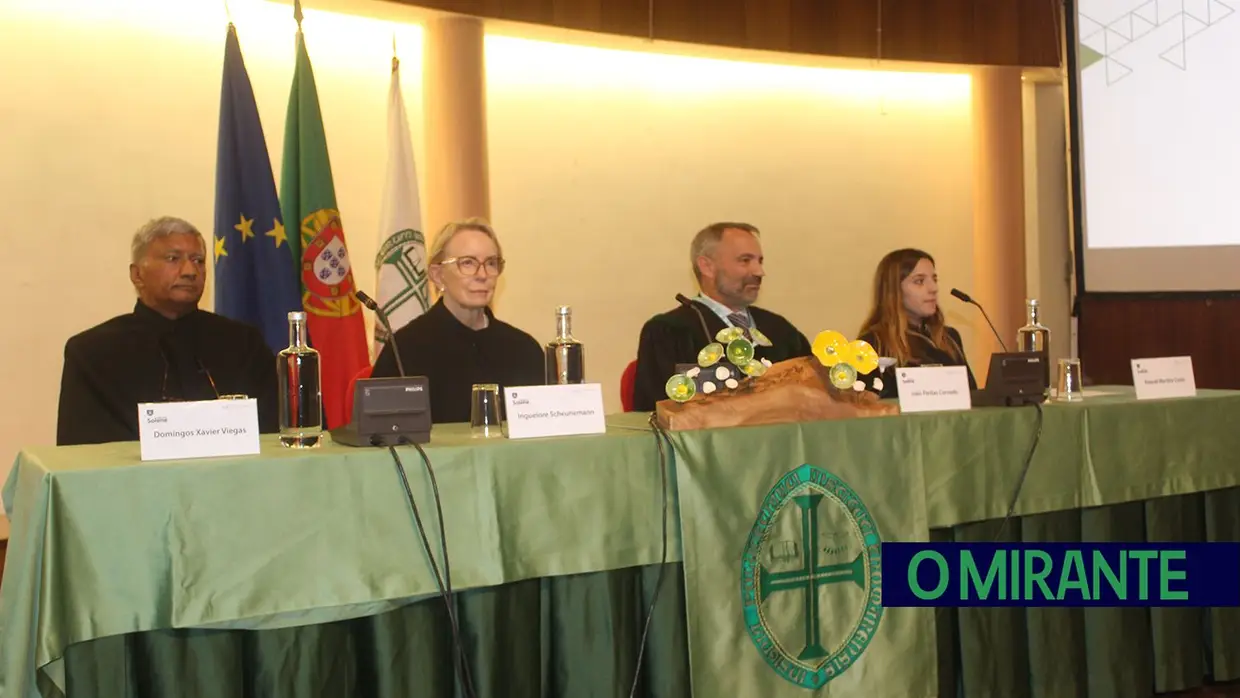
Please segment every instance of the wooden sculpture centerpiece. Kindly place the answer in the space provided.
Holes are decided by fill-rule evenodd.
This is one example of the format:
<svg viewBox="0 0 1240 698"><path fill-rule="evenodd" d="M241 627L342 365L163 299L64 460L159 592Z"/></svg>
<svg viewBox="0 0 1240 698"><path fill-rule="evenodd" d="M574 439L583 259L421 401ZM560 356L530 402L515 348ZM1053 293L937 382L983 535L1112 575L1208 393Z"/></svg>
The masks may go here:
<svg viewBox="0 0 1240 698"><path fill-rule="evenodd" d="M842 419L898 414L897 405L880 402L876 393L866 388L882 389L882 374L876 371L881 361L870 344L860 340L849 342L842 334L830 330L819 333L813 343L813 355L774 363L754 358L755 347L772 345L760 331L731 327L721 330L712 342L699 352L697 365L669 378L665 387L668 398L655 404L656 419L665 430L683 430Z"/></svg>

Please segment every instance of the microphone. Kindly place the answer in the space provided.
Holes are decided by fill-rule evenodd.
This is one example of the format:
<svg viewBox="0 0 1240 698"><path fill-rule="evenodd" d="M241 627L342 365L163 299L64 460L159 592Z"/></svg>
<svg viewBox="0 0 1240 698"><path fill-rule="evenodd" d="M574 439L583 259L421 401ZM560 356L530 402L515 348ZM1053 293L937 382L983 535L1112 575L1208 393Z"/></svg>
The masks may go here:
<svg viewBox="0 0 1240 698"><path fill-rule="evenodd" d="M974 300L969 296L963 292L958 289L954 288L950 291L952 296L957 298L964 302L972 304L974 303Z"/></svg>
<svg viewBox="0 0 1240 698"><path fill-rule="evenodd" d="M697 315L707 344L711 343L712 339L703 316L699 308L690 299L677 292L675 299L683 305L692 309Z"/></svg>
<svg viewBox="0 0 1240 698"><path fill-rule="evenodd" d="M958 289L954 288L949 292L953 296L964 302L974 305L979 308L991 329L993 334L999 342L1005 353L1008 353L1009 351L1005 343L993 324L982 306L968 295Z"/></svg>
<svg viewBox="0 0 1240 698"><path fill-rule="evenodd" d="M395 338L395 334L390 324L388 317L374 299L369 296L363 291L358 289L354 291L355 297L366 307L370 310L375 313L387 333L396 362L399 374L402 378L406 377L405 371L399 350Z"/></svg>

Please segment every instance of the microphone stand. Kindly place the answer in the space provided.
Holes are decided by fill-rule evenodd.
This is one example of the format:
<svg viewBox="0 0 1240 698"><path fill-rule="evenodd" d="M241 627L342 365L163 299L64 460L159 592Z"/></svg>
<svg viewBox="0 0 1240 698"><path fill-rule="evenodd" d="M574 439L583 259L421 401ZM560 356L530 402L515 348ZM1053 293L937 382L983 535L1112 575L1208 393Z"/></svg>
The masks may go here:
<svg viewBox="0 0 1240 698"><path fill-rule="evenodd" d="M675 297L678 302L692 309L696 314L699 320L705 339L706 344L711 343L712 339L702 314L696 304L682 294L677 293Z"/></svg>
<svg viewBox="0 0 1240 698"><path fill-rule="evenodd" d="M990 319L983 306L966 294L956 289L952 289L951 295L965 302L973 305L979 309L1005 353L1009 351L1005 343Z"/></svg>
<svg viewBox="0 0 1240 698"><path fill-rule="evenodd" d="M400 352L396 343L395 336L389 320L386 314L374 300L362 291L356 290L355 295L361 303L374 313L387 333L396 362L400 377L406 377L406 374Z"/></svg>

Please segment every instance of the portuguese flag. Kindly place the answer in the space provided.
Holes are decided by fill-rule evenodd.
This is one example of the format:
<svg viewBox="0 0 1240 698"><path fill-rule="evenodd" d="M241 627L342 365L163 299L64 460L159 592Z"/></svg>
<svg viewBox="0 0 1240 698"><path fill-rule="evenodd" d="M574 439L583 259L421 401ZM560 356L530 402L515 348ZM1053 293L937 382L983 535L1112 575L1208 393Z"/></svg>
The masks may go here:
<svg viewBox="0 0 1240 698"><path fill-rule="evenodd" d="M286 120L280 197L283 219L288 230L288 244L300 272L302 305L306 313L309 343L320 352L324 411L327 429L348 424L351 416L346 414L346 392L350 379L370 364L361 305L353 295L355 286L341 218L337 206L326 140L313 73L301 29L301 9L298 1L294 6L298 27L296 39L296 63Z"/></svg>

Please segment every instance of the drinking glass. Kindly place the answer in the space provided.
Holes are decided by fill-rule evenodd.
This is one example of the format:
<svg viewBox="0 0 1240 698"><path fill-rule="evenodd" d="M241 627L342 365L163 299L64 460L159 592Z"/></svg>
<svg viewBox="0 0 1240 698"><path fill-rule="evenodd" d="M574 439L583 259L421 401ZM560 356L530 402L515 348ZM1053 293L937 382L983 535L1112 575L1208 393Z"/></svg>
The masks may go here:
<svg viewBox="0 0 1240 698"><path fill-rule="evenodd" d="M1056 401L1069 402L1083 401L1084 397L1081 384L1081 367L1080 360L1075 358L1063 358L1058 361L1058 377L1056 395Z"/></svg>
<svg viewBox="0 0 1240 698"><path fill-rule="evenodd" d="M501 414L499 388L497 384L476 384L472 386L471 407L471 435L476 438L487 438L502 436Z"/></svg>

